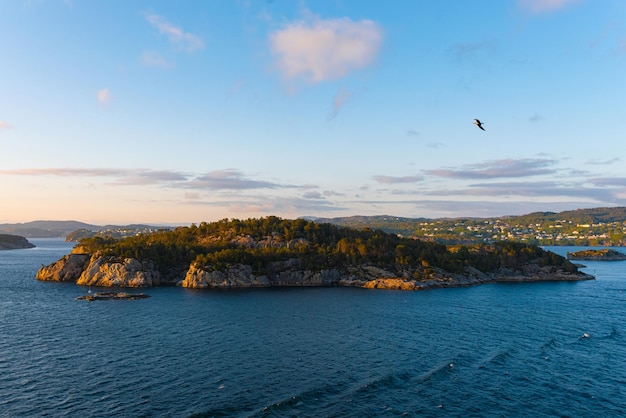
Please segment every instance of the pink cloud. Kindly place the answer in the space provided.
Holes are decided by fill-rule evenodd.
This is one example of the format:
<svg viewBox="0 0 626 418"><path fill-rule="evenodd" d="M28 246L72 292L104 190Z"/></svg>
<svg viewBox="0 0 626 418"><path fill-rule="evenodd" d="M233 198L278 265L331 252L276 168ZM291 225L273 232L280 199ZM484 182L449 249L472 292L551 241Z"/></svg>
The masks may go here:
<svg viewBox="0 0 626 418"><path fill-rule="evenodd" d="M270 37L271 49L277 60L277 67L283 76L288 79L300 78L312 83L341 78L356 70L362 69L370 65L375 61L381 45L383 37L382 29L374 22L370 20L353 21L349 18L333 19L326 20L314 18L295 22L273 33Z"/></svg>
<svg viewBox="0 0 626 418"><path fill-rule="evenodd" d="M105 105L109 103L111 99L111 93L109 89L107 88L103 88L105 89L98 90L96 94L98 100L100 104Z"/></svg>

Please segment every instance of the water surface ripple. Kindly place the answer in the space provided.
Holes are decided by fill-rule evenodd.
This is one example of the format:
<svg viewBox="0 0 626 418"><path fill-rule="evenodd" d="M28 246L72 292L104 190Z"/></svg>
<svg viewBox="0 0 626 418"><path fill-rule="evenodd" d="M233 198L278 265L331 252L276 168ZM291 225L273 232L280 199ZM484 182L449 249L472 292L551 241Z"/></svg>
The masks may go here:
<svg viewBox="0 0 626 418"><path fill-rule="evenodd" d="M34 240L36 249L0 252L0 416L85 416L252 417L477 416L620 416L626 409L626 346L624 324L626 316L626 262L587 262L586 272L597 275L597 281L483 285L478 287L411 292L335 288L263 289L228 291L198 291L175 288L148 289L151 299L89 302L74 300L87 289L71 284L39 282L33 278L37 268L66 254L71 247L59 240ZM560 255L573 248L552 247Z"/></svg>

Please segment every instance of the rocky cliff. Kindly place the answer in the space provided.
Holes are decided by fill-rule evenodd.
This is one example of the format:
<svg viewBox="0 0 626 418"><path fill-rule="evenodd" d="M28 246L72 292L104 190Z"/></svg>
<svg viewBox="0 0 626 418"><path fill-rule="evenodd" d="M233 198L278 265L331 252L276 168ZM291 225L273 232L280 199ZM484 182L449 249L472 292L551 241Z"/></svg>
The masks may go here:
<svg viewBox="0 0 626 418"><path fill-rule="evenodd" d="M126 287L145 287L175 284L187 288L301 287L339 286L383 289L416 290L449 287L470 286L489 282L565 281L590 280L594 277L580 272L569 273L552 266L541 266L531 263L518 270L501 269L494 273L487 274L469 266L463 274L452 274L437 268L420 266L394 271L368 264L353 266L343 271L336 269L323 269L316 271L298 268L298 260L294 259L272 264L269 274L254 274L251 265L237 264L225 269L215 270L192 264L178 281L162 280L162 275L151 261L128 258L120 259L98 255L70 254L50 265L42 267L35 276L39 280L72 281L80 285Z"/></svg>
<svg viewBox="0 0 626 418"><path fill-rule="evenodd" d="M163 284L160 279L160 273L154 268L154 264L150 261L141 261L129 258L119 259L97 255L93 256L86 254L70 254L47 266L41 266L36 275L36 279L46 281L74 282L79 285L92 286L137 287L149 287Z"/></svg>
<svg viewBox="0 0 626 418"><path fill-rule="evenodd" d="M36 279L43 280L65 282L76 282L79 278L90 260L91 256L86 254L70 254L47 266L42 266L38 271L36 275Z"/></svg>

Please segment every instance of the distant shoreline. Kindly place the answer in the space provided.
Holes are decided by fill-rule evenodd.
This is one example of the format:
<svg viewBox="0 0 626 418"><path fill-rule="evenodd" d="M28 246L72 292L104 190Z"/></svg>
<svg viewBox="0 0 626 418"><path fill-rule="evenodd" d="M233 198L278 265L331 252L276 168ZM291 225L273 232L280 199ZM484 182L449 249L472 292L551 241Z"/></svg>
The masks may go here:
<svg viewBox="0 0 626 418"><path fill-rule="evenodd" d="M0 234L0 250L5 251L3 250L8 250L25 249L37 247L35 245L28 241L25 237L16 235L4 234Z"/></svg>

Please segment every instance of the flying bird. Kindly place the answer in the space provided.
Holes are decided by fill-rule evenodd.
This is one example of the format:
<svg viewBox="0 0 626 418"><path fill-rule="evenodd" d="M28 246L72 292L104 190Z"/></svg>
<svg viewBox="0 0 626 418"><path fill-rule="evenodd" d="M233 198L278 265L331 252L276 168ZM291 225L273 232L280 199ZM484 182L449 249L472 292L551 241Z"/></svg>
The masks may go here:
<svg viewBox="0 0 626 418"><path fill-rule="evenodd" d="M485 131L486 130L482 127L482 123L478 119L474 119L474 124L478 126L481 130Z"/></svg>

